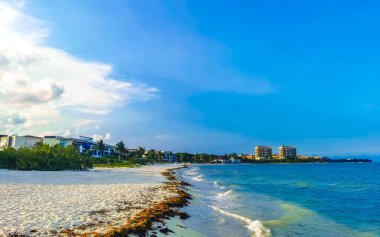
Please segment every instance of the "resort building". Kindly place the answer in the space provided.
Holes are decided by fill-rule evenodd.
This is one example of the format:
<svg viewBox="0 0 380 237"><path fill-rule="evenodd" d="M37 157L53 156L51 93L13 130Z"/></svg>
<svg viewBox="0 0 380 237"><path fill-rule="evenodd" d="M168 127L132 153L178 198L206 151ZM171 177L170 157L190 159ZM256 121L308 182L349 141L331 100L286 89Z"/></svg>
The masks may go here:
<svg viewBox="0 0 380 237"><path fill-rule="evenodd" d="M75 145L79 152L82 153L91 153L89 154L93 157L98 158L105 156L110 156L113 152L113 146L109 145L106 144L103 152L94 149L94 147L93 147L95 143L91 137L84 136L80 136L80 138L79 139L75 138L67 138L59 136L45 136L44 139L44 143L45 143L51 146L58 145L63 146L61 147L66 147L70 145Z"/></svg>
<svg viewBox="0 0 380 237"><path fill-rule="evenodd" d="M137 148L127 148L127 151L130 153L138 151L137 150Z"/></svg>
<svg viewBox="0 0 380 237"><path fill-rule="evenodd" d="M90 150L91 150L94 144L93 139L94 138L84 136L80 136L80 138L78 139L74 139L74 143L77 148L78 149L80 153L86 153ZM94 153L91 154L94 155Z"/></svg>
<svg viewBox="0 0 380 237"><path fill-rule="evenodd" d="M106 156L110 156L113 152L113 148L114 150L113 146L109 145L106 144L105 151L104 149L103 154L101 151L94 149L92 149L92 157L96 158L100 158Z"/></svg>
<svg viewBox="0 0 380 237"><path fill-rule="evenodd" d="M167 162L178 162L178 159L176 155L170 151L164 151L164 158L163 160Z"/></svg>
<svg viewBox="0 0 380 237"><path fill-rule="evenodd" d="M43 140L45 144L47 144L51 146L58 145L63 146L61 147L66 147L73 144L74 139L70 138L66 138L59 136L45 136Z"/></svg>
<svg viewBox="0 0 380 237"><path fill-rule="evenodd" d="M260 160L264 160L271 159L272 157L272 148L269 146L256 146L255 149L255 159Z"/></svg>
<svg viewBox="0 0 380 237"><path fill-rule="evenodd" d="M39 137L27 135L28 136L24 136L10 135L12 136L4 135L0 135L0 150L4 150L4 149L12 147L13 148L18 149L22 147L32 147L36 145L36 143L41 142L51 146L59 145L62 147L67 147L74 144L80 153L86 153L94 157L100 157L113 155L112 154L115 148L111 145L105 144L105 148L103 152L94 149L94 145L95 143L91 137L82 136L81 135L79 139L75 138L69 138L58 136L51 136Z"/></svg>
<svg viewBox="0 0 380 237"><path fill-rule="evenodd" d="M281 146L280 145L278 154L279 158L297 158L297 152L295 147L291 146Z"/></svg>
<svg viewBox="0 0 380 237"><path fill-rule="evenodd" d="M40 137L32 136L28 135L24 136L11 135L11 136L2 135L2 137L0 137L0 149L10 148L11 147L17 149L21 148L22 147L32 147L38 142L42 142L43 139Z"/></svg>

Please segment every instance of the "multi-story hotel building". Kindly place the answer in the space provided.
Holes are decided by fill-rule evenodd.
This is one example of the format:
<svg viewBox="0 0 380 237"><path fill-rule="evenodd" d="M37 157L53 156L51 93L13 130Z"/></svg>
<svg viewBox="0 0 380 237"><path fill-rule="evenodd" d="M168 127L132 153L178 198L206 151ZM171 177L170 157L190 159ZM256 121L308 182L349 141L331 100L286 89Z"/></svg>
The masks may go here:
<svg viewBox="0 0 380 237"><path fill-rule="evenodd" d="M259 160L266 159L271 159L272 157L272 148L269 146L256 146L255 149L255 159Z"/></svg>
<svg viewBox="0 0 380 237"><path fill-rule="evenodd" d="M297 158L297 152L295 147L291 146L280 146L279 149L278 154L279 158Z"/></svg>

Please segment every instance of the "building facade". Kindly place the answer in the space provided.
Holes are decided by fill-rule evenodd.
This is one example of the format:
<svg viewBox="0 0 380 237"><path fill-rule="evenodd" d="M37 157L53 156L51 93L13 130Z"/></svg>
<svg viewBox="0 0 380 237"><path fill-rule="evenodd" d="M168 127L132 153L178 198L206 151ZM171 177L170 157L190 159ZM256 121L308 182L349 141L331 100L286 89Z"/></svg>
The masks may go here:
<svg viewBox="0 0 380 237"><path fill-rule="evenodd" d="M295 147L291 146L280 146L279 149L278 154L279 158L297 158L297 152Z"/></svg>
<svg viewBox="0 0 380 237"><path fill-rule="evenodd" d="M94 144L93 139L94 138L84 136L80 136L79 139L74 139L74 143L80 153L91 153L91 155L98 155L96 154L93 151L91 152L92 149Z"/></svg>
<svg viewBox="0 0 380 237"><path fill-rule="evenodd" d="M255 159L260 160L264 160L271 159L272 157L272 148L269 146L256 146L255 149Z"/></svg>
<svg viewBox="0 0 380 237"><path fill-rule="evenodd" d="M69 138L58 136L51 136L39 137L27 135L28 136L24 136L10 135L12 136L4 135L0 135L0 150L12 147L13 148L18 149L22 147L31 147L35 146L37 142L42 142L50 146L58 145L62 147L67 147L73 144L77 148L80 153L86 153L94 157L99 157L108 156L112 155L114 151L114 146L106 144L103 153L93 148L95 143L91 137L80 136L80 138Z"/></svg>
<svg viewBox="0 0 380 237"><path fill-rule="evenodd" d="M44 143L51 146L59 145L63 147L66 147L73 144L74 140L75 139L69 138L67 138L59 136L45 136L43 140Z"/></svg>
<svg viewBox="0 0 380 237"><path fill-rule="evenodd" d="M0 138L0 149L11 148L18 149L22 147L33 147L36 143L44 141L43 140L43 138L29 135L23 136L12 135L10 136L2 135Z"/></svg>
<svg viewBox="0 0 380 237"><path fill-rule="evenodd" d="M164 151L164 156L163 160L166 162L178 162L178 159L176 155L170 151Z"/></svg>

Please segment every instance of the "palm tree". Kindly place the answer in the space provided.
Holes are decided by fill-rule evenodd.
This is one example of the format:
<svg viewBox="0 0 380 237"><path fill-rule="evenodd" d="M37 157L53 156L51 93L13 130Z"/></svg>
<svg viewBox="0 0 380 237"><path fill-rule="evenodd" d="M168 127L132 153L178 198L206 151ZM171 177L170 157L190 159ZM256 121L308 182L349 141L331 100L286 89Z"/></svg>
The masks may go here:
<svg viewBox="0 0 380 237"><path fill-rule="evenodd" d="M138 158L142 158L145 153L145 151L146 151L144 147L138 146L136 150L136 155L137 153Z"/></svg>
<svg viewBox="0 0 380 237"><path fill-rule="evenodd" d="M106 148L106 145L103 140L99 140L99 141L95 143L94 148L96 150L100 151L102 157L103 155L103 154Z"/></svg>
<svg viewBox="0 0 380 237"><path fill-rule="evenodd" d="M147 158L153 161L157 161L156 156L157 158L156 154L157 154L155 150L154 149L150 149L147 153Z"/></svg>
<svg viewBox="0 0 380 237"><path fill-rule="evenodd" d="M115 146L115 150L117 153L119 157L119 161L121 158L121 156L125 155L127 153L127 149L123 141L118 142Z"/></svg>
<svg viewBox="0 0 380 237"><path fill-rule="evenodd" d="M163 162L165 155L163 151L157 151L157 158L159 162Z"/></svg>

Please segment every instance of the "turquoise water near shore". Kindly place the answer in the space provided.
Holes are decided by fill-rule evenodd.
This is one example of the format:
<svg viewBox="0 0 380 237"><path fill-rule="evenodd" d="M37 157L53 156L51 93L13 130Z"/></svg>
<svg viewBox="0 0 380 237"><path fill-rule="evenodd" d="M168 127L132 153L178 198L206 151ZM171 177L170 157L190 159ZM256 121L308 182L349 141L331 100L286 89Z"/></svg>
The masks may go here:
<svg viewBox="0 0 380 237"><path fill-rule="evenodd" d="M338 164L269 164L225 165L203 165L195 166L179 171L183 179L193 184L191 191L194 197L192 204L184 209L192 216L184 222L187 226L208 236L321 236L325 237L350 236L380 236L380 163L340 163Z"/></svg>

